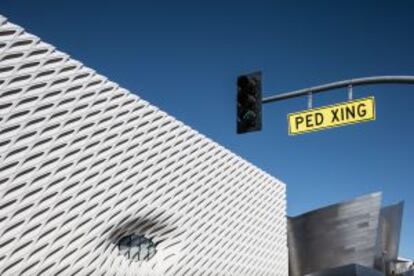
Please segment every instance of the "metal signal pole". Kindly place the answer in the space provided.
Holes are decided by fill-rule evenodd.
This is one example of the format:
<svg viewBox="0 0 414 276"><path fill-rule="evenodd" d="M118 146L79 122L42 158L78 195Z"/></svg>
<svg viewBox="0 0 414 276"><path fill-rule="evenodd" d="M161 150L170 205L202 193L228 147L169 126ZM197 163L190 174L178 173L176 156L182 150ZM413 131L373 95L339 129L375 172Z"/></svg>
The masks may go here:
<svg viewBox="0 0 414 276"><path fill-rule="evenodd" d="M262 98L262 103L269 103L292 98L303 96L307 96L318 93L325 92L329 90L348 87L350 89L349 96L352 99L352 87L357 86L375 84L399 83L400 84L414 84L414 76L376 76L370 77L351 79L326 84L303 89L287 92L268 97Z"/></svg>

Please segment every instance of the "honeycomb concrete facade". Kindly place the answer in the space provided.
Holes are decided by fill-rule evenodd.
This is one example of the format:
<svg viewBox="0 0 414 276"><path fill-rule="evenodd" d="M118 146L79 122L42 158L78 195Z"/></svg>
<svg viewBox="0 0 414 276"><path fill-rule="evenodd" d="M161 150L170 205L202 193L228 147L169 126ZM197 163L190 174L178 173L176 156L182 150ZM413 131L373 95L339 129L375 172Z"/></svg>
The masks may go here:
<svg viewBox="0 0 414 276"><path fill-rule="evenodd" d="M8 21L4 16L0 19L0 275L288 275L288 256L286 232L286 205L284 184L209 139L87 67ZM156 254L147 260L135 261L120 253L117 244L121 238L133 234L156 244Z"/></svg>

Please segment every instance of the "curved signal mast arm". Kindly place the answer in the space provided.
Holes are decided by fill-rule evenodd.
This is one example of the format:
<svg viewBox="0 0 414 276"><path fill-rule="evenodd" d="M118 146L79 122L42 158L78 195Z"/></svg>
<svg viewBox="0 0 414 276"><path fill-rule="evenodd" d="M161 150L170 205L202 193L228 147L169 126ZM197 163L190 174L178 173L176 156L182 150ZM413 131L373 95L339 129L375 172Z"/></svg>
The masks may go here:
<svg viewBox="0 0 414 276"><path fill-rule="evenodd" d="M263 98L261 103L268 103L296 97L305 96L310 94L314 94L324 92L330 90L352 86L352 87L357 86L373 84L384 84L391 83L410 84L414 84L414 76L376 76L372 77L369 77L353 79L335 82L303 89L297 90Z"/></svg>

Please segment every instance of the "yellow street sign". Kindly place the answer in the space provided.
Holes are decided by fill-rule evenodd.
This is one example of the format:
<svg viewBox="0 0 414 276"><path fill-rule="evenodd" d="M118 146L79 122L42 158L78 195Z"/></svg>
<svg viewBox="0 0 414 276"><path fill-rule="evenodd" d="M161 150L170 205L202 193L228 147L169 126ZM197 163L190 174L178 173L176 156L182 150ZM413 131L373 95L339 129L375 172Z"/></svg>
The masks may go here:
<svg viewBox="0 0 414 276"><path fill-rule="evenodd" d="M375 120L375 101L374 97L369 97L367 98L359 99L327 106L316 108L294 113L288 114L289 135L294 135L335 127L367 121Z"/></svg>

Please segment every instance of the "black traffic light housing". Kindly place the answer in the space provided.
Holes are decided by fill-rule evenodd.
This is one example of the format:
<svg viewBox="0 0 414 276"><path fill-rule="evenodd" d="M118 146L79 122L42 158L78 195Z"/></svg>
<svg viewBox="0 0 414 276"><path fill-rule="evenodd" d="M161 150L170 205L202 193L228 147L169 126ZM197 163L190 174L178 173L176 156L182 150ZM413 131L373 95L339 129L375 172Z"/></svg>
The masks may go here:
<svg viewBox="0 0 414 276"><path fill-rule="evenodd" d="M239 76L237 80L237 133L239 134L248 132L257 131L261 130L262 126L262 83L261 72L250 73L252 74L243 75Z"/></svg>

